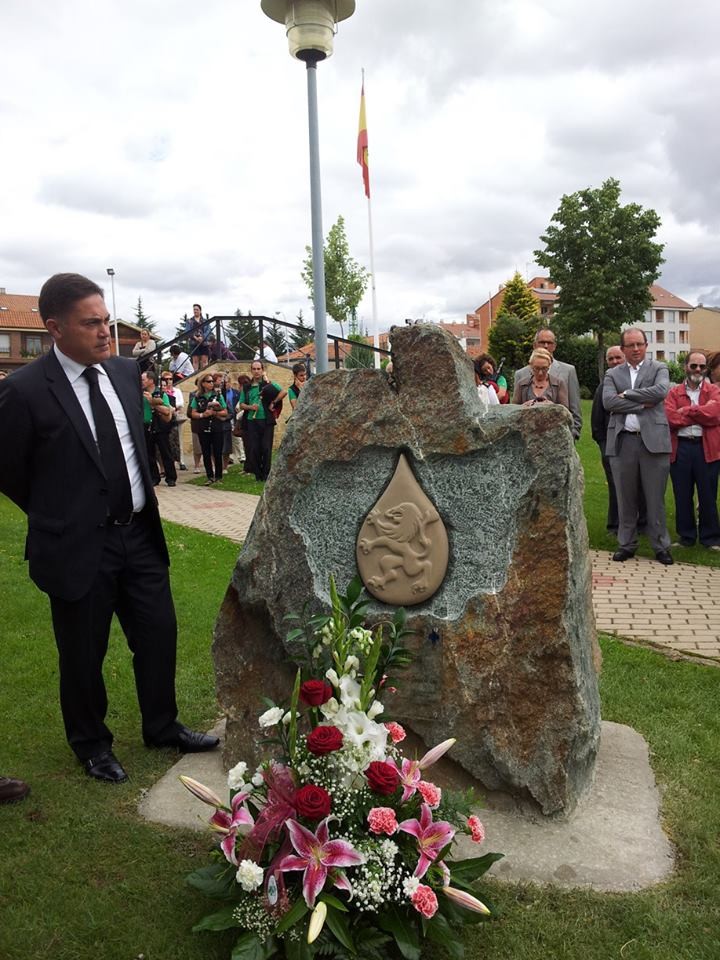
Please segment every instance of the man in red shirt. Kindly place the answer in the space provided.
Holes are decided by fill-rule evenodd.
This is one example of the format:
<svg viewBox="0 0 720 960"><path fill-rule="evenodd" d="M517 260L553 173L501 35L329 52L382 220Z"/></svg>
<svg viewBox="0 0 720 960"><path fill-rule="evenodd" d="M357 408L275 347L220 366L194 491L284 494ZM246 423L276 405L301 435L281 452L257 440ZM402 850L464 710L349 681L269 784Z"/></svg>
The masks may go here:
<svg viewBox="0 0 720 960"><path fill-rule="evenodd" d="M720 552L720 525L717 506L718 479L720 472L720 387L706 380L707 358L703 351L691 351L686 358L684 382L671 388L665 401L666 415L670 427L672 448L670 470L676 507L676 527L680 546L693 546L697 540L707 548ZM697 521L694 505L694 492L697 496L698 510Z"/></svg>

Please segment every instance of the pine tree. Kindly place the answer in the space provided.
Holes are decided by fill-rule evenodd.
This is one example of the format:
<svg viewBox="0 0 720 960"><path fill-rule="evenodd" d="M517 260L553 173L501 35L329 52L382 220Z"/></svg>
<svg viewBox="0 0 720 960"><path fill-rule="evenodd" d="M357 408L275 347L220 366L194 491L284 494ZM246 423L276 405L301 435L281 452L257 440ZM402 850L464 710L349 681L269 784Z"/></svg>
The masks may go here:
<svg viewBox="0 0 720 960"><path fill-rule="evenodd" d="M539 311L538 303L520 273L516 271L513 277L505 285L502 303L495 320L505 315L512 315L523 321L531 320L536 324Z"/></svg>
<svg viewBox="0 0 720 960"><path fill-rule="evenodd" d="M236 356L240 360L252 360L259 346L257 323L251 317L251 311L244 317L241 310L237 309L233 320L227 323L228 347Z"/></svg>
<svg viewBox="0 0 720 960"><path fill-rule="evenodd" d="M298 350L310 343L314 342L314 328L305 325L303 313L303 309L300 309L296 318L297 324L301 329L291 330L291 344L294 350Z"/></svg>
<svg viewBox="0 0 720 960"><path fill-rule="evenodd" d="M287 340L289 340L289 329L285 328L274 322L264 326L264 339L278 357L287 352Z"/></svg>
<svg viewBox="0 0 720 960"><path fill-rule="evenodd" d="M141 296L138 296L137 305L133 312L136 318L136 325L142 329L147 329L151 335L154 333L155 324L150 317L145 314L143 309Z"/></svg>

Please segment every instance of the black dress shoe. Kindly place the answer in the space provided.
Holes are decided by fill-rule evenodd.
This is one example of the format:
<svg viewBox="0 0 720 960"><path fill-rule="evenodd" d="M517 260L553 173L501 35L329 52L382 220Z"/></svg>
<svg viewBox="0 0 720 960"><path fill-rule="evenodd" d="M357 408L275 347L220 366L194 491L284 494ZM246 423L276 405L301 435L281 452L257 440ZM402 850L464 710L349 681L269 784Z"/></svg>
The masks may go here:
<svg viewBox="0 0 720 960"><path fill-rule="evenodd" d="M181 725L167 738L146 743L149 747L162 748L173 748L186 753L204 752L213 749L219 745L219 738L201 732L193 731L182 725Z"/></svg>
<svg viewBox="0 0 720 960"><path fill-rule="evenodd" d="M616 551L613 555L611 560L618 562L623 562L630 559L634 557L634 551L630 551L622 548Z"/></svg>
<svg viewBox="0 0 720 960"><path fill-rule="evenodd" d="M112 752L107 751L97 756L83 761L83 765L86 772L89 776L97 780L113 783L121 783L128 780L128 776L121 765Z"/></svg>
<svg viewBox="0 0 720 960"><path fill-rule="evenodd" d="M672 556L669 550L664 550L656 553L655 557L658 562L664 565L673 565L674 561Z"/></svg>
<svg viewBox="0 0 720 960"><path fill-rule="evenodd" d="M22 780L0 776L0 804L10 804L19 802L25 798L30 792L30 787Z"/></svg>

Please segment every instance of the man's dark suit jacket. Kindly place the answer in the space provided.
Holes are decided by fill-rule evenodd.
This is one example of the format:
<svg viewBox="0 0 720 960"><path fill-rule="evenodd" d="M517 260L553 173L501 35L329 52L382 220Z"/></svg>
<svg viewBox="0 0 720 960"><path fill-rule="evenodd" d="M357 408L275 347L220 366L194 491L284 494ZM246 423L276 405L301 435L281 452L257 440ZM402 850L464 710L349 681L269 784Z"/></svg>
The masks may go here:
<svg viewBox="0 0 720 960"><path fill-rule="evenodd" d="M26 550L30 576L42 591L68 601L78 600L87 593L98 569L106 533L108 490L97 446L82 408L53 350L0 382L0 489L28 515ZM124 409L141 466L149 523L159 551L159 560L166 564L169 560L148 463L142 415L142 393L136 361L113 356L103 364Z"/></svg>

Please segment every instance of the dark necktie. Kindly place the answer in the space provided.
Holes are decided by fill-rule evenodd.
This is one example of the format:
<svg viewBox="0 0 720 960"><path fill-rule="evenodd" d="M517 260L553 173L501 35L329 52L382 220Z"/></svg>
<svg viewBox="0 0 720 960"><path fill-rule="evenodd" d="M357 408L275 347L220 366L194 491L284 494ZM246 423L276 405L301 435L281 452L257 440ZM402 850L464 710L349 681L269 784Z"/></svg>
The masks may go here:
<svg viewBox="0 0 720 960"><path fill-rule="evenodd" d="M90 403L94 419L100 456L107 479L109 495L108 502L108 516L113 519L128 519L133 507L130 483L125 460L115 421L109 406L100 389L98 381L98 371L92 367L87 367L83 374L89 385Z"/></svg>

